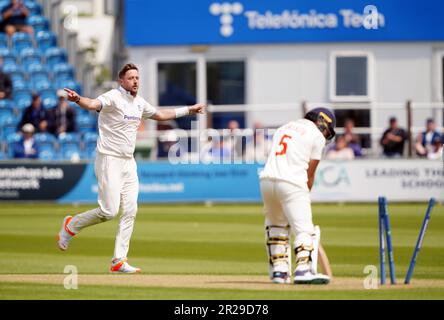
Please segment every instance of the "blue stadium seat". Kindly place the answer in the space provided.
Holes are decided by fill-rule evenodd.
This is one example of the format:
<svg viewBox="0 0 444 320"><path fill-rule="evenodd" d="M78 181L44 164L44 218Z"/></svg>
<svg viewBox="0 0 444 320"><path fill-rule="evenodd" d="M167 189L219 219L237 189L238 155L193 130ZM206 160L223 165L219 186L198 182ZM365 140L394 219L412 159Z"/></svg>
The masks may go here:
<svg viewBox="0 0 444 320"><path fill-rule="evenodd" d="M61 63L65 63L67 60L67 54L65 49L57 47L50 47L52 48L48 48L45 52L45 57L46 63L48 67L52 67L56 65Z"/></svg>
<svg viewBox="0 0 444 320"><path fill-rule="evenodd" d="M10 76L13 82L13 88L26 86L24 85L26 84L26 80L25 73L19 70L9 73Z"/></svg>
<svg viewBox="0 0 444 320"><path fill-rule="evenodd" d="M86 143L84 144L93 142L95 144L98 138L98 136L97 132L88 132L83 135L83 142Z"/></svg>
<svg viewBox="0 0 444 320"><path fill-rule="evenodd" d="M7 99L3 99L1 100L0 101L0 119L10 117L14 116L13 109L13 103L11 100ZM0 121L0 127L2 123L1 120Z"/></svg>
<svg viewBox="0 0 444 320"><path fill-rule="evenodd" d="M35 141L40 145L38 146L48 144L54 147L55 144L57 140L54 135L53 135L49 133L36 133L34 136Z"/></svg>
<svg viewBox="0 0 444 320"><path fill-rule="evenodd" d="M2 125L5 120L6 119L7 119L14 116L14 113L13 108L0 108L0 126Z"/></svg>
<svg viewBox="0 0 444 320"><path fill-rule="evenodd" d="M59 140L60 150L60 154L63 159L68 159L66 160L72 159L73 156L77 156L80 158L81 154L80 143L81 142L80 135L77 133L66 133L59 135L58 142Z"/></svg>
<svg viewBox="0 0 444 320"><path fill-rule="evenodd" d="M26 108L31 105L32 99L32 91L28 88L14 88L13 97L16 107L18 110L22 110Z"/></svg>
<svg viewBox="0 0 444 320"><path fill-rule="evenodd" d="M81 142L80 135L77 133L73 133L67 132L69 133L64 133L60 134L58 140L60 148L60 153L62 157L66 159L65 154L68 150L73 150L73 149L80 154L80 140Z"/></svg>
<svg viewBox="0 0 444 320"><path fill-rule="evenodd" d="M28 81L18 81L14 84L14 88L13 94L14 96L14 91L19 90L31 90L30 86Z"/></svg>
<svg viewBox="0 0 444 320"><path fill-rule="evenodd" d="M37 44L38 48L43 52L46 52L47 48L52 48L57 46L57 39L55 33L54 33L50 31L38 31L35 37Z"/></svg>
<svg viewBox="0 0 444 320"><path fill-rule="evenodd" d="M96 119L91 115L87 115L79 114L76 119L78 128L80 133L94 132L96 129Z"/></svg>
<svg viewBox="0 0 444 320"><path fill-rule="evenodd" d="M79 147L80 146L71 146L64 148L61 152L61 156L63 160L70 160L74 161L76 160L80 160L82 156L82 153Z"/></svg>
<svg viewBox="0 0 444 320"><path fill-rule="evenodd" d="M40 4L38 2L30 0L25 0L24 3L30 12L30 16L42 15L42 8Z"/></svg>
<svg viewBox="0 0 444 320"><path fill-rule="evenodd" d="M0 109L0 128L3 128L3 126L9 123L14 121L14 112L9 111L12 109L8 109L4 108L6 109ZM4 111L6 112L2 112L2 110Z"/></svg>
<svg viewBox="0 0 444 320"><path fill-rule="evenodd" d="M6 154L2 151L0 151L0 160L6 160L8 158Z"/></svg>
<svg viewBox="0 0 444 320"><path fill-rule="evenodd" d="M11 138L13 141L17 141L17 137L16 135L17 129L17 125L19 121L20 120L16 117L10 117L6 119L5 118L1 127L2 139L2 140L6 140L8 144L11 142ZM20 134L19 137L20 139Z"/></svg>
<svg viewBox="0 0 444 320"><path fill-rule="evenodd" d="M3 66L3 71L8 74L9 74L13 83L13 89L18 88L23 86L26 82L26 78L25 74L22 69L21 66L14 64L7 64Z"/></svg>
<svg viewBox="0 0 444 320"><path fill-rule="evenodd" d="M13 101L9 99L0 99L0 109L3 108L9 108L13 107Z"/></svg>
<svg viewBox="0 0 444 320"><path fill-rule="evenodd" d="M43 69L39 69L41 70L36 70L31 72L28 74L31 85L33 90L40 92L45 89L49 89L53 86L49 78L49 75L47 71Z"/></svg>
<svg viewBox="0 0 444 320"><path fill-rule="evenodd" d="M12 47L19 53L24 49L29 48L33 48L33 41L31 35L28 34L23 32L17 32L12 35L11 39L12 43Z"/></svg>
<svg viewBox="0 0 444 320"><path fill-rule="evenodd" d="M40 159L49 160L56 160L58 156L55 148L57 139L51 134L47 133L37 133L34 137L39 147L39 157Z"/></svg>
<svg viewBox="0 0 444 320"><path fill-rule="evenodd" d="M33 90L38 92L40 94L45 90L49 90L49 89L53 90L52 84L49 80L42 78L40 79L34 83L33 84Z"/></svg>
<svg viewBox="0 0 444 320"><path fill-rule="evenodd" d="M70 64L66 63L61 63L53 66L53 69L52 67L54 82L59 83L62 81L70 80L74 80L74 70L72 66Z"/></svg>
<svg viewBox="0 0 444 320"><path fill-rule="evenodd" d="M21 140L22 137L20 133L16 132L12 133L14 134L11 134L5 139L8 145L11 144L15 143Z"/></svg>
<svg viewBox="0 0 444 320"><path fill-rule="evenodd" d="M27 70L30 65L35 64L42 64L42 56L41 52L37 49L33 48L26 48L21 51L20 56L20 60L22 65L25 70Z"/></svg>
<svg viewBox="0 0 444 320"><path fill-rule="evenodd" d="M7 73L9 74L18 70L23 71L19 65L18 65L14 62L10 63L4 63L3 67L2 68L3 72Z"/></svg>
<svg viewBox="0 0 444 320"><path fill-rule="evenodd" d="M49 20L44 17L40 15L31 15L27 20L28 24L32 26L34 30L34 33L38 33L40 31L47 31L49 28Z"/></svg>
<svg viewBox="0 0 444 320"><path fill-rule="evenodd" d="M51 146L46 146L40 147L39 145L39 159L42 160L58 160L59 158L57 153L55 149L50 147Z"/></svg>
<svg viewBox="0 0 444 320"><path fill-rule="evenodd" d="M0 48L0 55L3 59L3 63L4 65L15 64L17 63L17 55L15 51L9 48Z"/></svg>
<svg viewBox="0 0 444 320"><path fill-rule="evenodd" d="M18 132L13 132L6 136L5 135L3 136L6 141L7 149L7 157L9 158L13 158L13 147L16 142L20 141L22 137L21 134L17 133Z"/></svg>
<svg viewBox="0 0 444 320"><path fill-rule="evenodd" d="M33 63L28 66L27 67L25 71L28 73L36 72L45 70L46 72L46 66L40 63Z"/></svg>
<svg viewBox="0 0 444 320"><path fill-rule="evenodd" d="M93 149L86 150L86 149L82 151L81 156L81 158L87 160L91 160L95 158L96 156L96 150L95 145Z"/></svg>
<svg viewBox="0 0 444 320"><path fill-rule="evenodd" d="M0 48L8 48L9 44L8 43L8 38L6 34L2 32L0 32Z"/></svg>
<svg viewBox="0 0 444 320"><path fill-rule="evenodd" d="M61 146L62 145L66 145L70 144L79 145L81 141L80 136L78 133L64 133L60 135L59 134L58 140Z"/></svg>
<svg viewBox="0 0 444 320"><path fill-rule="evenodd" d="M54 108L57 104L58 102L58 98L55 91L51 88L47 88L49 89L44 89L40 90L40 95L42 102L43 107L46 109Z"/></svg>
<svg viewBox="0 0 444 320"><path fill-rule="evenodd" d="M95 132L86 132L83 137L84 149L82 156L82 158L87 159L92 159L95 157L96 151L96 147L98 136L99 135Z"/></svg>

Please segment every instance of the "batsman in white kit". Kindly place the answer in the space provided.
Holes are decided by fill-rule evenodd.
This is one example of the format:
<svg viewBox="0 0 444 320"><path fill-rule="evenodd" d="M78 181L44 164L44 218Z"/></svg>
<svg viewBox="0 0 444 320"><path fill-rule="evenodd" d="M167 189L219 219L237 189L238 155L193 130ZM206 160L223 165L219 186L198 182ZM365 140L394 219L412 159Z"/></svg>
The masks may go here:
<svg viewBox="0 0 444 320"><path fill-rule="evenodd" d="M273 283L291 283L291 234L294 233L294 249L296 266L295 266L293 282L297 284L328 284L331 277L317 272L318 251L320 244L320 228L313 225L310 192L313 185L316 169L321 158L325 144L335 136L336 119L333 113L325 108L316 108L307 113L303 119L290 122L277 129L274 135L271 149L264 169L260 175L260 187L264 204L266 245L269 262L269 276Z"/></svg>
<svg viewBox="0 0 444 320"><path fill-rule="evenodd" d="M99 133L95 163L95 173L98 183L98 207L72 217L68 216L64 218L61 229L58 235L58 245L61 250L67 250L70 240L84 228L100 223L108 221L116 217L121 209L121 214L115 244L114 256L111 263L110 271L117 273L136 273L142 270L128 264L127 257L137 211L137 202L139 186L136 163L133 154L135 149L136 135L142 119L151 119L159 121L163 121L204 112L205 105L199 104L188 107L156 109L138 95L139 81L138 67L133 64L126 64L119 73L120 88L108 91L95 99L83 97L69 89L65 89L68 94L68 99L78 104L83 109L99 112L98 123Z"/></svg>

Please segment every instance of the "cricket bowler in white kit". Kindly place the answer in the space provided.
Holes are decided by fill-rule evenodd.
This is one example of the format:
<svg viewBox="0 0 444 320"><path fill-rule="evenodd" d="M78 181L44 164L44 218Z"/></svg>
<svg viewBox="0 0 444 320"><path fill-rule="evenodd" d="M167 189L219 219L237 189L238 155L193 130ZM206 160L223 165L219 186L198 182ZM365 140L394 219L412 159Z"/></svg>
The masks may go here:
<svg viewBox="0 0 444 320"><path fill-rule="evenodd" d="M142 119L150 119L163 121L204 112L205 105L199 104L189 107L156 109L138 95L139 81L138 67L133 64L126 64L119 73L120 88L108 91L95 99L83 97L71 90L67 89L68 99L76 103L82 108L99 112L98 123L99 133L95 163L95 173L98 183L98 207L92 210L77 215L73 217L67 216L63 221L62 227L58 235L58 245L61 250L67 250L69 241L83 229L96 224L108 221L116 217L121 209L121 214L115 244L114 256L112 260L110 271L120 273L134 273L142 271L128 264L127 256L137 210L137 202L139 187L136 162L133 156L138 128Z"/></svg>
<svg viewBox="0 0 444 320"><path fill-rule="evenodd" d="M294 244L294 250L296 257L296 264L293 280L295 284L327 284L330 280L328 276L317 273L317 257L320 238L320 229L313 225L310 195L314 180L315 172L322 155L323 149L327 140L331 140L335 135L336 120L334 114L326 108L317 108L307 113L304 119L290 122L277 129L274 135L271 149L264 169L260 175L260 187L264 204L266 244L269 261L269 271L270 279L275 283L291 283L291 233L295 235Z"/></svg>

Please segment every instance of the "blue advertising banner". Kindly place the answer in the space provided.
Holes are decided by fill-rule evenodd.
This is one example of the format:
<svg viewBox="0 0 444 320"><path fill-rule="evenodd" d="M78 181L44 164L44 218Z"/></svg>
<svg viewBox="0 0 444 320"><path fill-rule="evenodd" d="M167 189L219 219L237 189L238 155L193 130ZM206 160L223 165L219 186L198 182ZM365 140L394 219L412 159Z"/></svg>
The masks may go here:
<svg viewBox="0 0 444 320"><path fill-rule="evenodd" d="M141 161L138 165L139 187L139 201L144 202L193 202L216 201L251 202L260 201L260 196L258 180L258 170L263 166L255 165L225 165L221 164L205 165L201 164L193 165L173 165L166 162L150 163ZM76 186L59 201L62 202L93 202L97 200L97 183L94 173L94 165L91 163Z"/></svg>
<svg viewBox="0 0 444 320"><path fill-rule="evenodd" d="M125 18L126 40L129 46L215 44L324 42L345 41L350 42L373 41L444 41L444 28L442 28L442 12L444 12L444 1L432 0L413 1L397 0L235 0L228 1L208 0L184 1L180 0L126 0Z"/></svg>

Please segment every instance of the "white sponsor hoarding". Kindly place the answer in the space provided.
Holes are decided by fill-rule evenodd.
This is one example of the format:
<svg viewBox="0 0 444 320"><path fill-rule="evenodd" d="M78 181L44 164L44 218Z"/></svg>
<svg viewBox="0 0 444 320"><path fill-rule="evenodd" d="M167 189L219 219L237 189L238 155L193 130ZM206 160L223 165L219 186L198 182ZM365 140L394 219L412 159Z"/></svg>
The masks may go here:
<svg viewBox="0 0 444 320"><path fill-rule="evenodd" d="M312 202L351 201L376 201L378 196L385 196L390 201L426 201L433 197L440 201L444 201L444 165L442 161L420 160L359 160L343 162L321 161L318 169L312 194Z"/></svg>

